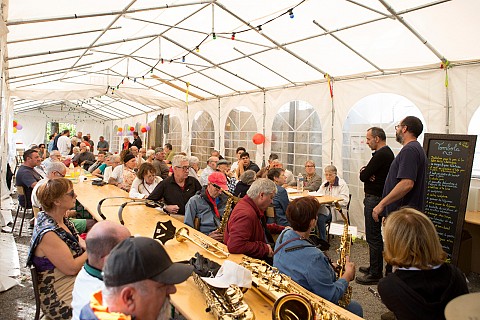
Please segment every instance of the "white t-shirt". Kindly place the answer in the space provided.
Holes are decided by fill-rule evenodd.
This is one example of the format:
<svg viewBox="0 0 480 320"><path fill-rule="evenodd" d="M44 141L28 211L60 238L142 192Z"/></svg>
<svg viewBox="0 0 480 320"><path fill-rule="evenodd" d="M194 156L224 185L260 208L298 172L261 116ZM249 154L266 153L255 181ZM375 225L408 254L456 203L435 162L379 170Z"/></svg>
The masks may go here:
<svg viewBox="0 0 480 320"><path fill-rule="evenodd" d="M140 199L145 198L149 195L162 180L162 178L158 176L155 176L155 178L154 182L150 185L147 184L137 177L135 178L133 182L130 190L129 195L132 198Z"/></svg>
<svg viewBox="0 0 480 320"><path fill-rule="evenodd" d="M123 183L123 173L124 165L118 165L118 166L114 168L110 177L115 179L118 183Z"/></svg>
<svg viewBox="0 0 480 320"><path fill-rule="evenodd" d="M58 150L61 154L61 155L65 157L66 156L69 154L71 147L71 141L69 137L65 136L62 135L58 140L57 143Z"/></svg>
<svg viewBox="0 0 480 320"><path fill-rule="evenodd" d="M108 181L110 177L112 174L112 166L107 166L104 171L104 175L103 173L104 178L103 180L108 183Z"/></svg>
<svg viewBox="0 0 480 320"><path fill-rule="evenodd" d="M78 320L81 312L82 308L90 302L91 295L97 291L104 289L104 283L99 279L90 275L86 272L85 267L82 267L76 278L73 289L72 294L73 299L71 305L73 309L73 315L72 319Z"/></svg>

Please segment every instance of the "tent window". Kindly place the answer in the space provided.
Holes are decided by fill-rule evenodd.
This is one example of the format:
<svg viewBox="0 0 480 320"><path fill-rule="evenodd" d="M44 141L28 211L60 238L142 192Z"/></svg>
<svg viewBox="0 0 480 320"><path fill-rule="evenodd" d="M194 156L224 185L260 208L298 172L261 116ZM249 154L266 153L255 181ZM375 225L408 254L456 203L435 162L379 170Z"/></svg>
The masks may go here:
<svg viewBox="0 0 480 320"><path fill-rule="evenodd" d="M168 143L172 144L173 150L176 153L181 152L182 148L182 129L180 121L178 117L176 116L170 116L169 119L169 131L166 135L165 138L165 142Z"/></svg>
<svg viewBox="0 0 480 320"><path fill-rule="evenodd" d="M402 146L395 139L395 131L394 126L405 117L411 115L420 118L424 126L424 132L427 132L426 123L420 111L411 101L404 97L396 94L384 93L370 95L363 98L354 105L348 114L343 129L342 159L343 171L340 175L348 184L353 201L351 205L351 212L355 212L358 214L350 215L352 225L359 226L359 231L363 232L364 220L362 202L364 197L363 188L363 184L359 179L359 172L360 168L366 165L371 158L372 152L366 144L365 136L368 128L376 126L384 129L387 137L387 144L393 151L397 155ZM418 139L421 144L423 143L423 133Z"/></svg>
<svg viewBox="0 0 480 320"><path fill-rule="evenodd" d="M318 114L310 104L304 101L291 101L280 108L273 121L271 145L271 153L276 153L286 168L297 174L304 171L304 163L309 159L315 161L318 168L322 164L322 134L320 120ZM322 173L319 168L318 173Z"/></svg>
<svg viewBox="0 0 480 320"><path fill-rule="evenodd" d="M215 144L215 137L214 126L212 118L209 113L202 111L198 111L195 115L192 126L191 154L191 155L198 157L202 166L207 160L214 148Z"/></svg>
<svg viewBox="0 0 480 320"><path fill-rule="evenodd" d="M112 141L109 141L109 151L113 153L119 153L120 149L120 141L122 133L118 132L118 127L119 126L115 125L112 134ZM123 138L122 141L123 143Z"/></svg>
<svg viewBox="0 0 480 320"><path fill-rule="evenodd" d="M254 118L250 110L245 107L239 107L232 110L228 116L225 126L225 158L233 162L237 161L236 154L236 148L242 146L249 152L251 159L255 159L255 152L257 148L252 139L253 135L257 132L257 126Z"/></svg>
<svg viewBox="0 0 480 320"><path fill-rule="evenodd" d="M468 134L473 135L477 135L477 139L475 152L473 165L472 172L472 176L475 177L480 178L480 106L475 112L472 117L468 128Z"/></svg>

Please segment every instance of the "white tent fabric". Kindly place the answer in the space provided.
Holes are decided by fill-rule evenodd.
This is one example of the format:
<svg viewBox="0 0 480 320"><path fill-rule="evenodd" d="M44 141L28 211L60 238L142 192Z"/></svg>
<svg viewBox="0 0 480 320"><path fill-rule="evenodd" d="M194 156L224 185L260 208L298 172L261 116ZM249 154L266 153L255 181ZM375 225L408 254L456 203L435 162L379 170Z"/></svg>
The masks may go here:
<svg viewBox="0 0 480 320"><path fill-rule="evenodd" d="M471 118L480 105L480 44L475 37L480 25L476 13L480 11L480 0L290 0L200 1L116 0L68 2L23 0L19 1L3 1L3 17L9 32L2 40L3 72L2 119L2 135L2 160L8 156L5 146L21 141L26 145L39 142L46 122L63 120L76 123L78 128L95 136L102 134L113 141L113 127L152 122L159 113L178 117L182 124L182 151L190 152L192 122L198 111L207 111L213 120L215 133L215 148L224 151L225 137L223 133L228 116L233 109L243 106L252 112L258 131L266 134L266 143L257 146L255 162L260 163L270 152L274 117L282 106L291 101L306 101L318 113L322 130L322 167L333 162L342 173L344 129L357 102L366 97L379 93L391 93L405 97L421 115L429 132L466 134ZM363 230L361 184L354 180L353 173L343 173L353 175L348 184L358 192L352 205L352 223ZM33 126L12 136L13 110L16 120ZM368 161L370 154L366 151L355 155L359 163ZM376 118L388 116L380 112L369 119L371 124L382 123ZM390 122L399 120L399 114L390 114ZM333 100L330 96L329 77L333 86ZM359 124L357 129L363 130L366 124ZM1 24L0 32L7 31Z"/></svg>

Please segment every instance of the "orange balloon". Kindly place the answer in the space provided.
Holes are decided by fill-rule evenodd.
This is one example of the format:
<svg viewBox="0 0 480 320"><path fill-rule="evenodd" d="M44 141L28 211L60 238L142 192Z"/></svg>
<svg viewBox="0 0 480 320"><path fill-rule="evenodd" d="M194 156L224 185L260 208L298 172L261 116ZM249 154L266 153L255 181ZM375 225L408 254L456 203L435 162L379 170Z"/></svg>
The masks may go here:
<svg viewBox="0 0 480 320"><path fill-rule="evenodd" d="M120 132L124 131L123 130L123 128L119 127L118 130Z"/></svg>
<svg viewBox="0 0 480 320"><path fill-rule="evenodd" d="M265 141L265 137L264 135L260 133L256 133L253 137L252 139L253 143L259 145L257 144L261 144Z"/></svg>

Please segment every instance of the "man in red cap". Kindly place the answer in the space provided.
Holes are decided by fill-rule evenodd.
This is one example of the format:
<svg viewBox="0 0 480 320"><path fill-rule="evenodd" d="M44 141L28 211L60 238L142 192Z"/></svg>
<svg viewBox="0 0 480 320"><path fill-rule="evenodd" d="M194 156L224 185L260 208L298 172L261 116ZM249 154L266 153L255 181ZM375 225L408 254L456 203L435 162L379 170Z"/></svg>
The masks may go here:
<svg viewBox="0 0 480 320"><path fill-rule="evenodd" d="M226 176L221 172L213 172L208 177L208 184L201 189L197 194L190 198L186 205L184 223L221 242L223 239L223 235L216 231L218 228L222 219L227 199L226 196L222 195L222 190L228 190Z"/></svg>

